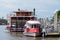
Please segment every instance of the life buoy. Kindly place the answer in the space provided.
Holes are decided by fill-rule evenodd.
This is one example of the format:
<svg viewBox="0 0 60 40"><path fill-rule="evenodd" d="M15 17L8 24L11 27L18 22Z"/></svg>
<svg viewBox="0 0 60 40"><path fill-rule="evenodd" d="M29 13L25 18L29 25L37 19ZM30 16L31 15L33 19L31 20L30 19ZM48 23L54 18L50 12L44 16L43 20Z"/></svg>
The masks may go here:
<svg viewBox="0 0 60 40"><path fill-rule="evenodd" d="M8 26L5 28L9 30L11 27L12 26Z"/></svg>

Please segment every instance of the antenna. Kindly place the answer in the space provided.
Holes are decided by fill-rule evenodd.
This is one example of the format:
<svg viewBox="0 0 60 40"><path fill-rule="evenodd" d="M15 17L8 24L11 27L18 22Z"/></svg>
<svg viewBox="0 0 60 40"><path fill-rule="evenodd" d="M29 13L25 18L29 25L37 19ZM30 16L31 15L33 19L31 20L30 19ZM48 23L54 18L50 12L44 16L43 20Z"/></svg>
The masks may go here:
<svg viewBox="0 0 60 40"><path fill-rule="evenodd" d="M33 9L34 15L35 17L35 8Z"/></svg>

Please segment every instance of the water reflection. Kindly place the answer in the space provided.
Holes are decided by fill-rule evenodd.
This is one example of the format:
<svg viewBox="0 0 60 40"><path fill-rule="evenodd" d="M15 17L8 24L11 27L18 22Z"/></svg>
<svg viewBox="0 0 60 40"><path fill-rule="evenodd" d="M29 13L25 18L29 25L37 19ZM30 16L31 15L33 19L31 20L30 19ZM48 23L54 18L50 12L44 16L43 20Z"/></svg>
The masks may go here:
<svg viewBox="0 0 60 40"><path fill-rule="evenodd" d="M0 26L0 40L59 40L60 38L60 37L44 37L46 38L40 37L28 37L23 35L23 33L19 32L10 32L7 30L5 30L5 27L7 26Z"/></svg>

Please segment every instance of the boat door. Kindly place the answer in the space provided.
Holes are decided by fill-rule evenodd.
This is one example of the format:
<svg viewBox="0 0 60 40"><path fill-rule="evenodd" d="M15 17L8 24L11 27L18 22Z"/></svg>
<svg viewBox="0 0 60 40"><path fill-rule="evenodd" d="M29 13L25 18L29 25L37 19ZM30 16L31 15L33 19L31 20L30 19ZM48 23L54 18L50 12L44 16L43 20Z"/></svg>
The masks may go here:
<svg viewBox="0 0 60 40"><path fill-rule="evenodd" d="M11 27L10 31L17 31L17 18L15 17L11 17Z"/></svg>

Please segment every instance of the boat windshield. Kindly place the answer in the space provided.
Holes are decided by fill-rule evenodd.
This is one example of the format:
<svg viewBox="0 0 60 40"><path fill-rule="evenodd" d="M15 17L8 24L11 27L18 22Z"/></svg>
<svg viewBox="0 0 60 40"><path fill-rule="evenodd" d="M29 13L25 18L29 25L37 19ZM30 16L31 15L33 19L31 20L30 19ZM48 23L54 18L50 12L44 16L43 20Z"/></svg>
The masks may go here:
<svg viewBox="0 0 60 40"><path fill-rule="evenodd" d="M31 28L40 28L42 26L39 24L30 24Z"/></svg>

